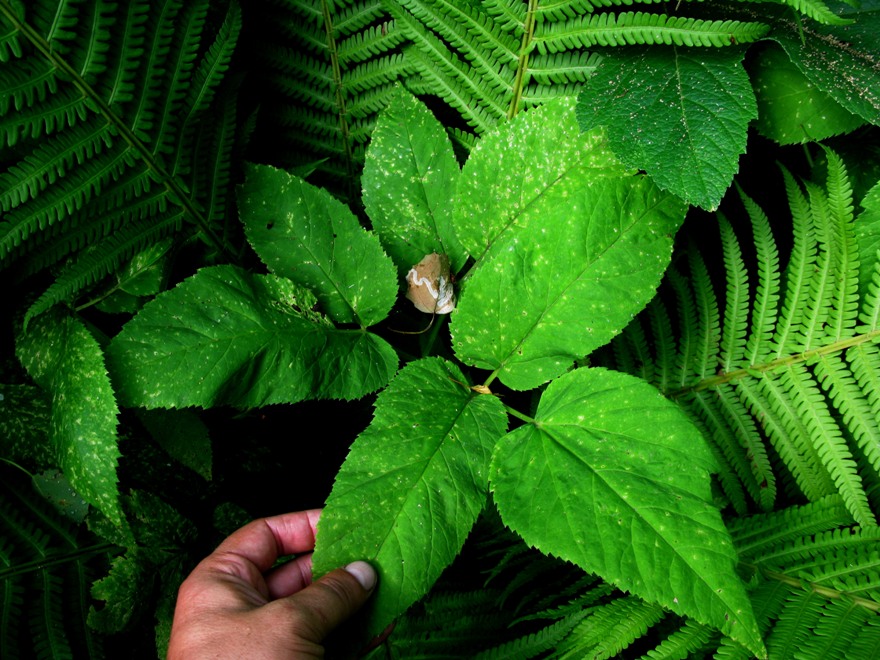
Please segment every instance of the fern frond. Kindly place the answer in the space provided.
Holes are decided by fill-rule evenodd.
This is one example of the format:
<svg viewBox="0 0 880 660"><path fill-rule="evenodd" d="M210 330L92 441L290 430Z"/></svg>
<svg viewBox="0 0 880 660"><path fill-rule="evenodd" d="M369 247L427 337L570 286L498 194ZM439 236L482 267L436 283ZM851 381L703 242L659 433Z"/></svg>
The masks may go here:
<svg viewBox="0 0 880 660"><path fill-rule="evenodd" d="M635 640L642 636L665 616L663 608L632 596L617 599L590 612L557 647L557 654L562 658L582 658L588 655L592 658L601 659L614 657Z"/></svg>
<svg viewBox="0 0 880 660"><path fill-rule="evenodd" d="M694 657L700 650L705 648L715 634L710 628L697 623L692 620L686 620L681 627L675 630L658 645L643 656L643 660L685 660L690 657Z"/></svg>
<svg viewBox="0 0 880 660"><path fill-rule="evenodd" d="M204 234L216 247L225 249L209 223L223 214L205 215L198 200L224 198L217 190L207 192L197 187L206 177L184 179L198 150L200 158L217 159L197 137L200 118L207 114L228 65L240 26L240 14L234 0L228 3L227 19L214 31L207 23L209 0L185 4L179 0L78 3L38 0L22 17L15 14L7 0L1 0L0 13L21 34L21 61L40 65L19 67L14 60L0 68L0 110L0 133L20 160L9 163L2 174L3 192L0 207L6 212L0 224L0 265L15 265L20 272L31 273L70 255L95 239L102 239L142 212L126 213L124 207L143 207L138 198L147 194L150 213L170 207L187 222L177 228ZM108 243L102 273L119 266L123 252ZM68 299L78 293L68 288L74 281L85 287L90 278L80 278L59 284ZM229 187L228 175L215 182ZM158 205L153 197L161 190ZM53 70L51 80L43 74Z"/></svg>
<svg viewBox="0 0 880 660"><path fill-rule="evenodd" d="M733 365L741 361L745 353L749 306L749 284L741 249L726 218L719 212L718 219L726 273L726 291L723 330L720 355L720 365L723 370L730 371Z"/></svg>
<svg viewBox="0 0 880 660"><path fill-rule="evenodd" d="M101 247L85 251L60 274L52 285L34 302L25 315L25 324L57 303L68 301L74 296L112 272L122 263L147 246L169 235L179 228L183 217L183 210L177 209L143 223L130 223L101 243Z"/></svg>
<svg viewBox="0 0 880 660"><path fill-rule="evenodd" d="M601 60L601 55L584 51L556 53L536 54L530 58L528 72L530 79L540 87L554 83L582 83L592 76Z"/></svg>
<svg viewBox="0 0 880 660"><path fill-rule="evenodd" d="M476 660L528 660L542 655L557 648L558 645L584 617L586 613L578 613L561 619L533 633L528 634L479 653L472 657Z"/></svg>
<svg viewBox="0 0 880 660"><path fill-rule="evenodd" d="M762 555L773 547L821 532L825 532L850 524L852 520L840 496L835 494L802 506L790 507L776 512L732 519L727 525L741 559L749 559Z"/></svg>
<svg viewBox="0 0 880 660"><path fill-rule="evenodd" d="M580 47L640 45L659 45L718 47L753 42L765 35L769 28L765 24L725 20L705 20L639 12L625 12L618 14L604 13L574 18L564 23L552 23L535 33L534 43L539 52L555 52Z"/></svg>
<svg viewBox="0 0 880 660"><path fill-rule="evenodd" d="M777 317L780 294L780 272L779 253L766 214L740 189L740 197L743 202L751 222L756 255L758 280L755 289L750 331L745 351L745 361L750 364L757 364L767 359L773 349L770 345Z"/></svg>

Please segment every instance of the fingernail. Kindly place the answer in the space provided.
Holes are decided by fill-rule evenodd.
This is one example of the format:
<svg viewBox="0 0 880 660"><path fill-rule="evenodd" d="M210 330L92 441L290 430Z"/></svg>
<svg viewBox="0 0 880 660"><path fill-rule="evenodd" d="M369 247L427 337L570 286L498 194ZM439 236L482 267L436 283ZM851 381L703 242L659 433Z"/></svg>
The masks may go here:
<svg viewBox="0 0 880 660"><path fill-rule="evenodd" d="M356 561L344 567L348 573L355 577L364 589L364 590L369 591L373 589L377 581L377 575L375 569L368 563L364 561Z"/></svg>

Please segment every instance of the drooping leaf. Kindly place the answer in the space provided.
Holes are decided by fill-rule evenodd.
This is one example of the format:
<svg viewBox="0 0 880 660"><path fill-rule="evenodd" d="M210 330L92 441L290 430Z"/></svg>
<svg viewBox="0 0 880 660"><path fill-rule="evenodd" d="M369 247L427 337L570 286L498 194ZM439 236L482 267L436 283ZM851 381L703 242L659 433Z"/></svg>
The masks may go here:
<svg viewBox="0 0 880 660"><path fill-rule="evenodd" d="M762 51L751 70L758 107L758 120L755 125L762 134L784 145L820 140L854 130L865 122L862 118L849 112L826 93L818 89L791 61L780 47L771 47Z"/></svg>
<svg viewBox="0 0 880 660"><path fill-rule="evenodd" d="M403 274L426 255L435 252L449 256L453 274L464 265L467 254L457 237L452 222L452 203L460 174L450 141L442 125L423 104L401 87L391 95L389 104L380 116L372 135L361 180L364 206L385 248Z"/></svg>
<svg viewBox="0 0 880 660"><path fill-rule="evenodd" d="M48 313L31 322L27 330L20 333L16 342L16 354L33 379L51 397L50 436L55 460L78 493L115 523L121 523L122 518L117 497L116 465L119 454L116 431L118 410L104 361L104 355L98 343L81 321L58 310Z"/></svg>
<svg viewBox="0 0 880 660"><path fill-rule="evenodd" d="M576 181L585 182L609 176L622 176L627 172L608 149L601 132L581 133L574 114L574 98L562 98L521 114L480 140L463 169L455 200L454 221L459 237L471 256L479 261L485 258L495 245L541 216L535 212L535 206L542 204L545 196L559 186L569 187Z"/></svg>
<svg viewBox="0 0 880 660"><path fill-rule="evenodd" d="M281 170L266 165L249 165L246 169L246 180L238 191L239 210L249 241L270 270L308 288L314 293L325 312L337 323L357 323L364 327L376 324L387 316L397 296L397 279L393 265L382 249L377 237L362 228L351 210L327 192Z"/></svg>
<svg viewBox="0 0 880 660"><path fill-rule="evenodd" d="M139 417L155 440L170 456L208 480L212 477L212 446L207 427L198 416L190 411L157 409L145 412Z"/></svg>
<svg viewBox="0 0 880 660"><path fill-rule="evenodd" d="M337 330L312 309L316 298L283 277L256 276L229 265L204 269L146 305L110 343L109 356L121 403L149 408L229 405L244 408L308 399L331 398L353 399L384 386L396 370L397 358L393 349L381 338L361 330Z"/></svg>
<svg viewBox="0 0 880 660"><path fill-rule="evenodd" d="M734 569L736 555L729 535L712 500L709 474L716 464L701 435L681 411L646 382L628 375L596 368L576 370L552 382L542 396L534 422L513 431L499 442L492 462L491 485L502 519L530 545L568 560L645 599L719 629L760 656L766 655L746 593Z"/></svg>
<svg viewBox="0 0 880 660"><path fill-rule="evenodd" d="M578 99L578 118L584 131L605 125L612 150L626 166L645 170L662 189L670 191L688 202L707 209L716 208L738 169L739 156L745 151L748 125L757 115L755 99L748 76L741 64L744 51L738 48L712 49L688 49L673 46L669 48L635 47L615 50L602 62L597 72L583 87Z"/></svg>
<svg viewBox="0 0 880 660"><path fill-rule="evenodd" d="M455 558L486 500L489 462L496 440L505 433L507 420L502 404L495 396L479 395L463 385L465 378L457 367L436 357L409 363L377 398L375 416L369 427L357 438L337 478L319 523L313 570L317 576L357 559L370 561L380 574L378 591L368 604L367 626L369 634L376 634L426 593L446 566Z"/></svg>
<svg viewBox="0 0 880 660"><path fill-rule="evenodd" d="M612 339L652 297L671 256L672 237L684 216L684 205L676 198L660 191L646 176L594 180L570 179L552 186L523 216L525 227L497 246L497 256L475 273L460 296L458 311L452 316L451 329L456 356L467 364L496 371L502 382L515 389L531 389L563 373L573 362Z"/></svg>

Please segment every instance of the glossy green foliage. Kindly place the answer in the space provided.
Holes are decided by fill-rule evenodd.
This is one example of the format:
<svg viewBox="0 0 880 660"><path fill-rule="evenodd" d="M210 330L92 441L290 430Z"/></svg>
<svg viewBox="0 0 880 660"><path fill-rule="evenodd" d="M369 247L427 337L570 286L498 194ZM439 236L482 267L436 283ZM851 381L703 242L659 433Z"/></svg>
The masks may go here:
<svg viewBox="0 0 880 660"><path fill-rule="evenodd" d="M148 304L110 344L109 357L122 403L149 408L230 405L243 408L315 398L354 399L385 385L396 369L397 359L393 349L382 339L365 331L336 329L319 313L312 311L315 296L286 279L275 276L257 276L226 265L205 269ZM206 364L214 365L208 372L203 368Z"/></svg>
<svg viewBox="0 0 880 660"><path fill-rule="evenodd" d="M451 143L442 125L427 108L402 88L398 88L380 117L371 139L362 180L364 206L375 231L381 235L383 245L403 275L426 255L434 252L447 255L450 259L452 272L459 272L468 254L457 238L453 225L450 199L454 198L460 175L460 169L455 159Z"/></svg>
<svg viewBox="0 0 880 660"><path fill-rule="evenodd" d="M320 522L313 570L319 575L356 559L370 560L379 570L381 586L369 606L367 629L374 636L425 594L457 555L486 501L489 464L495 441L506 431L507 417L498 398L477 394L461 384L466 378L457 367L436 357L409 363L377 398L374 419L368 428L357 438L339 474Z"/></svg>
<svg viewBox="0 0 880 660"><path fill-rule="evenodd" d="M606 59L580 92L578 117L583 130L605 125L612 149L628 167L645 169L662 189L670 191L690 203L709 209L716 208L737 170L740 155L745 151L747 131L750 122L757 117L757 110L749 79L741 63L744 51L738 48L721 50L689 50L678 47L659 49L645 47L616 52Z"/></svg>
<svg viewBox="0 0 880 660"><path fill-rule="evenodd" d="M641 379L601 369L579 369L555 380L543 393L534 421L501 439L492 463L491 485L502 519L530 545L548 554L572 561L586 571L598 574L627 591L721 630L758 655L765 653L744 588L734 570L736 558L730 538L711 497L709 473L716 468L712 455L699 433L682 411Z"/></svg>
<svg viewBox="0 0 880 660"><path fill-rule="evenodd" d="M249 241L270 271L309 289L315 296L323 311L336 323L356 323L363 327L374 325L385 318L394 302L397 292L394 269L375 236L365 231L351 211L328 193L282 171L266 166L250 166L238 195L240 212Z"/></svg>
<svg viewBox="0 0 880 660"><path fill-rule="evenodd" d="M119 508L116 469L118 456L116 428L118 411L114 391L104 364L104 355L98 343L79 319L59 312L37 319L26 331L22 331L16 345L17 354L30 375L51 400L49 432L53 458L80 494L115 522L122 523L122 514Z"/></svg>

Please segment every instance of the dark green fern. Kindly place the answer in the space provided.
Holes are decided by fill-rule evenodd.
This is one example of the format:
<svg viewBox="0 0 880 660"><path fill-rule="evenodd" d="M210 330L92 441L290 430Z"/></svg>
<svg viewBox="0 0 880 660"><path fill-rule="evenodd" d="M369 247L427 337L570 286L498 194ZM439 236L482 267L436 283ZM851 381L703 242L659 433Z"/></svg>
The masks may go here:
<svg viewBox="0 0 880 660"><path fill-rule="evenodd" d="M332 181L358 173L365 147L378 112L385 106L393 84L399 81L416 94L439 99L437 109L462 148L467 149L479 135L522 110L558 96L572 95L595 71L603 56L586 48L640 44L715 47L752 43L767 33L768 26L760 21L713 17L710 9L694 3L693 16L619 10L638 3L651 10L656 1L548 2L512 0L486 0L462 3L449 0L348 0L332 3L321 0L261 0L252 4L253 29L249 31L248 46L266 103L261 113L257 142L260 149L271 149L271 159L293 167L310 163ZM837 19L822 2L790 2L792 7L822 21ZM689 3L674 10L687 15Z"/></svg>
<svg viewBox="0 0 880 660"><path fill-rule="evenodd" d="M199 235L219 250L230 250L218 232L225 218L232 134L236 129L234 94L220 93L241 25L241 14L235 1L216 8L208 0L186 3L176 0L79 3L69 0L43 0L24 5L3 0L0 5L5 61L0 67L0 131L7 169L0 175L0 266L15 269L21 278L61 264L58 278L28 313L30 318L59 302L74 302L82 291L118 268L139 251L172 234Z"/></svg>
<svg viewBox="0 0 880 660"><path fill-rule="evenodd" d="M852 198L843 162L829 150L827 182L821 187L807 181L802 189L788 173L784 176L794 223L792 248L785 271L780 271L780 254L765 213L747 197L743 198L752 225L755 265L751 272L746 268L741 243L724 217L719 216L727 285L719 303L701 253L692 248L668 275L669 297L656 299L646 316L628 329L615 345L620 365L643 375L681 402L714 447L722 467L719 481L735 509L744 512L751 502L768 511L778 501L781 484L812 501L839 492L856 523L871 526L878 524L867 492L878 480L877 396L873 384L878 375L877 329L878 288L872 283L860 300ZM654 345L653 355L648 355L647 345Z"/></svg>
<svg viewBox="0 0 880 660"><path fill-rule="evenodd" d="M115 547L99 540L74 526L48 507L32 494L13 484L17 481L7 467L0 489L0 593L3 605L0 614L0 652L3 658L17 658L23 649L32 649L35 658L103 658L103 640L85 625L91 605L91 586L101 562Z"/></svg>

